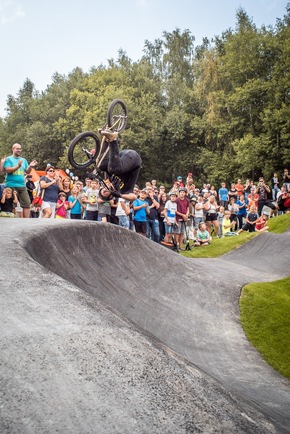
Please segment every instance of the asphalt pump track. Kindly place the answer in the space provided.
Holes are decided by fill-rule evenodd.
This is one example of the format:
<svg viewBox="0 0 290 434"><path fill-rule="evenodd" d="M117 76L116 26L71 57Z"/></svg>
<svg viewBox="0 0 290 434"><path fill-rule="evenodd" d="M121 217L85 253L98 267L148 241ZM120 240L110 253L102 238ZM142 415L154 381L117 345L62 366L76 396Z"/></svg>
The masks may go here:
<svg viewBox="0 0 290 434"><path fill-rule="evenodd" d="M1 258L0 277L1 293L0 344L0 433L218 433L290 433L290 382L270 367L246 339L239 320L239 299L242 287L249 282L275 280L289 275L290 251L290 231L280 235L269 233L261 234L242 247L218 259L188 259L128 230L109 224L73 220L0 219Z"/></svg>

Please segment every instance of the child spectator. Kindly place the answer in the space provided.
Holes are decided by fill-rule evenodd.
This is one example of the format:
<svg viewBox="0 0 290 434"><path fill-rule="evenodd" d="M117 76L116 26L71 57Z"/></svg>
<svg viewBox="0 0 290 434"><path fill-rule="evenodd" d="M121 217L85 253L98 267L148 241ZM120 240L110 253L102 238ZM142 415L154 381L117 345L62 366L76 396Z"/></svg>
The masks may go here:
<svg viewBox="0 0 290 434"><path fill-rule="evenodd" d="M255 206L251 206L250 209L249 213L248 213L246 218L246 222L238 232L238 234L239 234L244 231L254 232L255 230L255 226L258 220L258 214L257 214Z"/></svg>
<svg viewBox="0 0 290 434"><path fill-rule="evenodd" d="M222 226L225 213L225 208L222 206L220 206L218 213L217 212L219 227L219 237L221 237L223 235L223 231Z"/></svg>
<svg viewBox="0 0 290 434"><path fill-rule="evenodd" d="M239 210L239 208L236 202L234 197L232 197L228 206L228 210L229 210L231 214L230 218L231 222L235 221L235 227L234 225L235 231L237 228L237 220L238 222L237 214Z"/></svg>
<svg viewBox="0 0 290 434"><path fill-rule="evenodd" d="M79 195L79 189L76 184L75 186L74 184L71 191L71 195L68 197L68 201L70 210L70 218L73 219L81 219L82 217L82 204L81 199Z"/></svg>
<svg viewBox="0 0 290 434"><path fill-rule="evenodd" d="M148 202L146 200L147 196L147 192L144 188L140 193L138 198L133 202L134 218L134 224L136 232L144 236L146 236L146 218L148 214L149 216L150 211Z"/></svg>
<svg viewBox="0 0 290 434"><path fill-rule="evenodd" d="M247 203L244 198L244 196L245 195L241 194L238 199L236 205L237 203L239 210L238 208L237 216L239 224L239 229L242 228L243 224L243 220L246 218L247 214Z"/></svg>
<svg viewBox="0 0 290 434"><path fill-rule="evenodd" d="M57 199L56 207L55 218L66 218L66 213L68 209L69 205L68 201L66 199L66 193L64 192L60 192L58 196L58 201Z"/></svg>
<svg viewBox="0 0 290 434"><path fill-rule="evenodd" d="M85 195L82 199L82 203L86 204L85 219L88 220L94 221L98 221L98 201L99 189L99 185L98 181L94 179L92 180L91 180L87 178L86 181L87 185L90 184L90 187L87 187L86 192L84 187Z"/></svg>
<svg viewBox="0 0 290 434"><path fill-rule="evenodd" d="M97 200L98 200L98 220L104 222L110 222L111 210L111 204L113 201L114 200L107 199L107 200L102 198L99 196Z"/></svg>
<svg viewBox="0 0 290 434"><path fill-rule="evenodd" d="M235 222L230 220L230 215L232 214L228 211L225 211L224 216L224 218L222 224L222 232L223 236L234 236L239 235L235 232L232 232L231 229L235 226Z"/></svg>
<svg viewBox="0 0 290 434"><path fill-rule="evenodd" d="M1 205L1 209L0 216L3 217L15 217L14 210L14 204L17 205L18 201L17 192L12 190L13 189L9 187L5 187L3 191L1 200L0 205Z"/></svg>
<svg viewBox="0 0 290 434"><path fill-rule="evenodd" d="M201 222L198 227L199 227L198 231L197 232L196 239L194 243L194 246L198 247L199 246L206 246L210 244L210 242L211 238L209 233L206 229L206 224L205 222Z"/></svg>
<svg viewBox="0 0 290 434"><path fill-rule="evenodd" d="M117 207L116 212L116 216L118 217L119 223L118 221L119 226L129 229L130 222L129 218L130 212L130 202L122 198L119 198Z"/></svg>
<svg viewBox="0 0 290 434"><path fill-rule="evenodd" d="M267 232L269 229L268 224L268 220L269 218L267 214L266 213L262 213L264 214L260 217L259 218L256 224L255 229L258 232Z"/></svg>
<svg viewBox="0 0 290 434"><path fill-rule="evenodd" d="M174 235L175 228L177 223L176 219L177 203L176 204L177 195L173 190L170 194L170 198L166 203L164 209L164 213L165 217L164 219L165 229L165 233L164 242L169 243L171 242Z"/></svg>

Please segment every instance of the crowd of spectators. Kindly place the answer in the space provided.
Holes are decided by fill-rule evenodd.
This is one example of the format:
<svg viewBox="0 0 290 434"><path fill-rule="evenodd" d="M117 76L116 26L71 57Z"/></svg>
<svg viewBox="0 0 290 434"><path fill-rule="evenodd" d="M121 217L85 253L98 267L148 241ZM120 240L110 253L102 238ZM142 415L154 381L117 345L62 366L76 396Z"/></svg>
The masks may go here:
<svg viewBox="0 0 290 434"><path fill-rule="evenodd" d="M138 198L132 202L119 198L106 200L99 195L100 184L96 179L85 178L85 184L79 179L73 181L69 176L62 178L52 164L46 167L45 174L37 183L33 183L29 174L29 167L33 167L38 162L25 163L26 170L18 176L23 178L21 186L9 185L9 170L4 168L9 166L5 157L1 161L0 172L6 172L6 182L0 194L1 216L43 218L82 219L113 223L134 231L147 237L158 243L162 241L169 243L174 240L179 249L183 249L184 240L192 239L195 246L208 245L213 237L237 235L243 231L268 230L267 219L280 213L290 212L290 175L285 168L281 181L275 172L269 184L261 176L257 183L249 179L244 182L239 178L228 186L223 181L219 187L205 183L200 188L195 183L192 173L188 173L185 179L179 176L168 189L154 180L146 182L144 187L135 186L134 193ZM42 200L41 207L34 204L33 198L41 195ZM21 145L15 144L13 151L16 154L21 152ZM29 215L22 209L27 207L27 197L29 197ZM15 171L13 156L10 165ZM24 200L24 188L27 193Z"/></svg>

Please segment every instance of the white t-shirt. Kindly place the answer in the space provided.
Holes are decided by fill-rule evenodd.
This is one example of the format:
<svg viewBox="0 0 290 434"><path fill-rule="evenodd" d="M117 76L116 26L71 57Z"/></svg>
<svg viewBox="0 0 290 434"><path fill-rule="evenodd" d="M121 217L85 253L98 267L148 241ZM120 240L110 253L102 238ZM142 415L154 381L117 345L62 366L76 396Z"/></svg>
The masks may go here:
<svg viewBox="0 0 290 434"><path fill-rule="evenodd" d="M125 216L127 215L123 208L122 207L121 202L124 202L127 208L129 205L129 201L126 200L122 198L119 198L118 203L118 205L116 211L116 216Z"/></svg>
<svg viewBox="0 0 290 434"><path fill-rule="evenodd" d="M91 211L97 211L98 209L98 202L99 190L94 190L90 188L86 191L85 195L86 197L89 201L89 203L87 203L86 210Z"/></svg>
<svg viewBox="0 0 290 434"><path fill-rule="evenodd" d="M175 220L177 208L177 203L170 200L168 200L165 205L165 208L167 212L167 216L168 220L172 223L175 223ZM166 218L165 217L164 222L166 222Z"/></svg>

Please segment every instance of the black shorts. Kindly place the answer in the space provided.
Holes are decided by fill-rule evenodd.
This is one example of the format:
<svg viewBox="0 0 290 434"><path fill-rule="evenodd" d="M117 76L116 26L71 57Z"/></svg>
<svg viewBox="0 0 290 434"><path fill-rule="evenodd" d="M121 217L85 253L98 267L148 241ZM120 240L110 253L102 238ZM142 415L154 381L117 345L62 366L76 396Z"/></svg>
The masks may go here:
<svg viewBox="0 0 290 434"><path fill-rule="evenodd" d="M244 231L255 232L255 225L249 224L250 223L245 223L242 227L242 228Z"/></svg>
<svg viewBox="0 0 290 434"><path fill-rule="evenodd" d="M142 222L134 220L134 224L136 232L137 233L142 234L146 234L146 222Z"/></svg>
<svg viewBox="0 0 290 434"><path fill-rule="evenodd" d="M217 213L207 213L206 216L206 221L213 221L217 220Z"/></svg>

